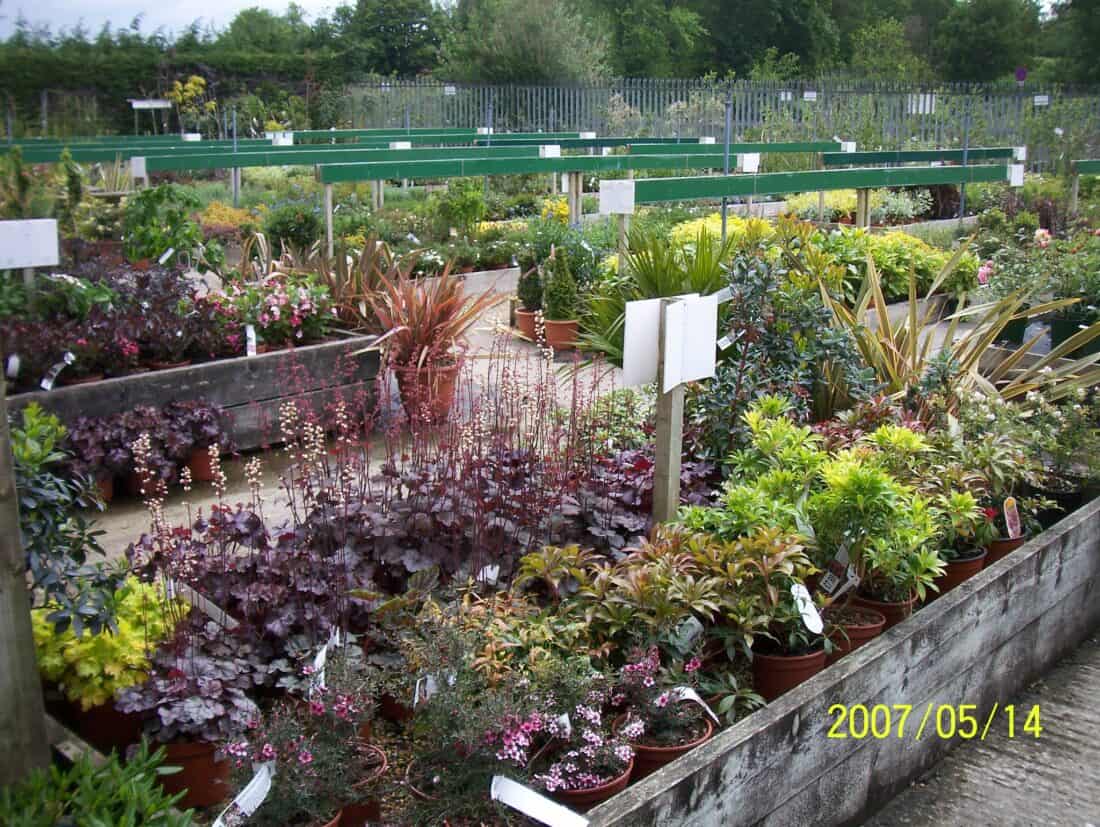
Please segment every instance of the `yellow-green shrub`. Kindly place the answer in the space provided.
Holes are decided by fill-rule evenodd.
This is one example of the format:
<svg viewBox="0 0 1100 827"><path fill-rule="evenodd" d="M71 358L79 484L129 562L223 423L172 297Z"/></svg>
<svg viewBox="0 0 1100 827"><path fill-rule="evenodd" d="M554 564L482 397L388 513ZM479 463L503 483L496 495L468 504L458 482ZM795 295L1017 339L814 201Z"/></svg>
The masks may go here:
<svg viewBox="0 0 1100 827"><path fill-rule="evenodd" d="M47 617L54 610L49 606L31 611L39 668L43 677L58 684L67 697L85 710L109 702L118 691L142 683L148 675L150 656L158 644L170 636L178 619L187 614L188 606L183 600L166 601L160 584L147 584L129 576L117 593L116 632L77 636L69 628L59 634Z"/></svg>
<svg viewBox="0 0 1100 827"><path fill-rule="evenodd" d="M256 225L257 218L248 210L236 208L216 200L209 203L199 216L200 222L204 227L231 227L238 229L247 225Z"/></svg>

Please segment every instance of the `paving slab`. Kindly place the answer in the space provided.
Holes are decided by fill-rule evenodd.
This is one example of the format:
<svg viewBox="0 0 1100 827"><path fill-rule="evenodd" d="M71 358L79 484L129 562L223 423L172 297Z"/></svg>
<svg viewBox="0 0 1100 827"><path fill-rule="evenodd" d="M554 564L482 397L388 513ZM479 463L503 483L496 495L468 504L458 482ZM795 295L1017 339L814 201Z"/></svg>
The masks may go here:
<svg viewBox="0 0 1100 827"><path fill-rule="evenodd" d="M999 716L985 741L963 742L875 816L864 823L864 827L969 827L984 825L1010 827L1100 827L1100 691L1100 631L1096 632L1053 670L1012 701L1017 709L1015 737L1009 737L1007 716ZM1038 739L1021 731L1026 715L1037 704L1040 710L1041 735Z"/></svg>

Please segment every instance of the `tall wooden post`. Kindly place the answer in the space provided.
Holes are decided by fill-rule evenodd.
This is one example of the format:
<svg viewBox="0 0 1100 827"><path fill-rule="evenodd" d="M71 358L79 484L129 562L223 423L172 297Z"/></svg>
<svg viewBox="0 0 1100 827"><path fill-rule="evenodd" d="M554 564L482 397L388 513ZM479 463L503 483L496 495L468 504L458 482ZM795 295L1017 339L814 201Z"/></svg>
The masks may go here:
<svg viewBox="0 0 1100 827"><path fill-rule="evenodd" d="M1072 217L1076 217L1078 213L1079 203L1079 183L1080 177L1078 172L1073 167L1071 162L1070 173L1069 214Z"/></svg>
<svg viewBox="0 0 1100 827"><path fill-rule="evenodd" d="M668 392L664 392L666 317L667 309L673 300L663 299L660 308L657 363L656 462L654 483L653 516L655 522L665 522L675 519L679 507L681 458L683 435L684 385L678 384Z"/></svg>
<svg viewBox="0 0 1100 827"><path fill-rule="evenodd" d="M20 537L18 505L10 443L5 389L0 385L0 726L4 747L0 752L0 787L17 782L33 768L45 766L49 760L49 749L45 729L44 708L33 639L26 576L26 563Z"/></svg>

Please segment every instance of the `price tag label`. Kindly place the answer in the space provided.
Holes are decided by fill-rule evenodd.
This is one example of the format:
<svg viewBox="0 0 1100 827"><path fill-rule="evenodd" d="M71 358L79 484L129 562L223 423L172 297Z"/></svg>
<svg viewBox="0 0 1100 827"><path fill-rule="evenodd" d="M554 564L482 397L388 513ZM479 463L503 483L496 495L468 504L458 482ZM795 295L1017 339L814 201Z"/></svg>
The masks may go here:
<svg viewBox="0 0 1100 827"><path fill-rule="evenodd" d="M76 360L74 354L67 351L63 356L62 360L54 364L50 369L45 377L41 380L40 385L41 389L45 391L52 390L57 378L66 366L74 364Z"/></svg>
<svg viewBox="0 0 1100 827"><path fill-rule="evenodd" d="M246 342L246 355L251 357L257 355L257 342L255 329L253 325L250 324L245 326Z"/></svg>
<svg viewBox="0 0 1100 827"><path fill-rule="evenodd" d="M797 583L792 585L791 592L802 618L803 622L808 629L815 634L821 634L824 627L822 619L813 602L811 595L803 584Z"/></svg>
<svg viewBox="0 0 1100 827"><path fill-rule="evenodd" d="M6 368L6 376L11 379L14 379L18 377L21 365L20 357L16 354L13 354L8 357Z"/></svg>
<svg viewBox="0 0 1100 827"><path fill-rule="evenodd" d="M166 263L172 256L175 252L174 248L170 247L158 258L158 263L162 265Z"/></svg>

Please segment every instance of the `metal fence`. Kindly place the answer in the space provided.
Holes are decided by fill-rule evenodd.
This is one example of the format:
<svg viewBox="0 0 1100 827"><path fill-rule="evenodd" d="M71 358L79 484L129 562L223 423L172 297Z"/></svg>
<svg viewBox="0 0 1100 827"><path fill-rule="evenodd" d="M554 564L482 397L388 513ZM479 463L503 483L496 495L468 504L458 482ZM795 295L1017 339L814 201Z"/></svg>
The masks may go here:
<svg viewBox="0 0 1100 827"><path fill-rule="evenodd" d="M382 80L349 88L347 120L357 127L491 127L498 131L592 131L606 135L636 135L674 138L724 135L725 108L730 103L733 141L839 138L857 141L861 147L886 148L997 145L1028 145L1031 169L1046 170L1070 157L1095 157L1100 151L1100 93L1094 90L1016 86L869 84L841 80L716 82L711 80L627 79L598 84L563 86L471 85L427 80Z"/></svg>

